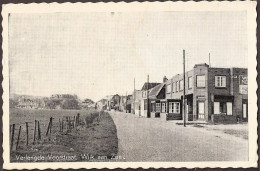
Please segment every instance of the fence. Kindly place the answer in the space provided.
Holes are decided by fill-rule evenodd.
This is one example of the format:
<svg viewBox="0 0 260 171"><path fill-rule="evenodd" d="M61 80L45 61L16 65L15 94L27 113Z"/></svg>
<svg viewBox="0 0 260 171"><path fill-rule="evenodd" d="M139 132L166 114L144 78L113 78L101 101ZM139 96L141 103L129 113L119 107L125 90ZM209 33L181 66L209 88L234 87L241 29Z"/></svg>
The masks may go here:
<svg viewBox="0 0 260 171"><path fill-rule="evenodd" d="M102 112L98 112L98 116L97 113L91 113L89 118L87 115L85 118L81 119L79 112L76 116L70 117L72 116L64 116L61 118L59 118L57 123L59 128L58 132L62 133L65 132L70 132L73 128L77 131L79 130L74 128L76 128L81 125L86 125L93 122L96 119L98 125L101 120L101 118ZM33 146L36 142L37 141L41 141L43 137L41 125L41 123L39 120L35 120L34 123L32 142ZM19 125L18 133L16 141L16 145L15 150L18 150L20 141L20 137L23 125L25 126L26 134L26 140L24 145L28 146L30 144L29 129L29 124L31 124L34 122L25 122L25 124L21 125ZM15 138L16 124L10 124L10 140L11 138L10 145L10 151L12 151L14 146ZM50 142L53 129L52 131L53 126L53 122L54 118L50 116L48 126L46 129L45 138L47 138Z"/></svg>

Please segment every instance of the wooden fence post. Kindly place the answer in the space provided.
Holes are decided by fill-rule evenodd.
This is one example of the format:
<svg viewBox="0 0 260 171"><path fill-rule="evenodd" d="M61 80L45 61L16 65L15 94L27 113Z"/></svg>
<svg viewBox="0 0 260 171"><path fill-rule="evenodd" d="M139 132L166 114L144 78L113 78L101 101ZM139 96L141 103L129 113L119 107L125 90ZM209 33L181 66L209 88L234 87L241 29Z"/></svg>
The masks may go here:
<svg viewBox="0 0 260 171"><path fill-rule="evenodd" d="M12 150L13 146L14 137L15 129L15 124L13 124L12 129L12 134L11 143L10 152Z"/></svg>
<svg viewBox="0 0 260 171"><path fill-rule="evenodd" d="M77 125L76 124L77 119L75 115L74 117L74 122L73 120L74 129Z"/></svg>
<svg viewBox="0 0 260 171"><path fill-rule="evenodd" d="M29 140L28 133L28 122L26 122L26 144L28 147L28 140L29 142L28 138Z"/></svg>
<svg viewBox="0 0 260 171"><path fill-rule="evenodd" d="M69 130L71 129L70 121L71 123L70 119L70 115L69 117L69 122L68 120Z"/></svg>
<svg viewBox="0 0 260 171"><path fill-rule="evenodd" d="M19 130L18 137L16 147L16 151L18 148L19 142L21 130L21 126L20 125Z"/></svg>
<svg viewBox="0 0 260 171"><path fill-rule="evenodd" d="M47 129L46 135L47 137L50 129L51 119L50 119Z"/></svg>
<svg viewBox="0 0 260 171"><path fill-rule="evenodd" d="M59 117L59 130L61 133L61 122Z"/></svg>
<svg viewBox="0 0 260 171"><path fill-rule="evenodd" d="M81 124L80 123L79 120L80 122L80 113L78 113L77 116L77 125Z"/></svg>
<svg viewBox="0 0 260 171"><path fill-rule="evenodd" d="M36 132L37 120L35 120L34 128L34 132L33 145L35 143L36 137Z"/></svg>
<svg viewBox="0 0 260 171"><path fill-rule="evenodd" d="M62 118L62 122L61 125L62 123L61 127L62 133L63 131L63 120Z"/></svg>
<svg viewBox="0 0 260 171"><path fill-rule="evenodd" d="M50 127L49 132L50 130L50 135L51 137L52 124L52 122L53 118L51 116L50 121Z"/></svg>
<svg viewBox="0 0 260 171"><path fill-rule="evenodd" d="M41 140L41 135L40 122L38 120L38 139Z"/></svg>

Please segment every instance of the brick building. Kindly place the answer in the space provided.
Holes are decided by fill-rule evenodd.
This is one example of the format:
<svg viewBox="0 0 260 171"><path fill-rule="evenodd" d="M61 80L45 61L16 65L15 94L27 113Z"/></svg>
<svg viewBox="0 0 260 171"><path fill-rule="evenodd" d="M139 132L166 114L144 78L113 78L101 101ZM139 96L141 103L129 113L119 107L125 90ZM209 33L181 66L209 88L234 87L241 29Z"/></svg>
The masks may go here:
<svg viewBox="0 0 260 171"><path fill-rule="evenodd" d="M235 122L238 120L247 121L248 117L247 75L247 69L243 68L214 68L210 67L206 64L196 64L192 70L185 73L185 103L187 120L199 120L208 121L213 120L217 122L226 120ZM156 103L160 103L161 111L159 115L161 118L181 120L183 118L182 114L183 92L184 87L182 74L178 74L165 82L165 99L157 99ZM165 102L166 113L163 107ZM150 103L150 104L152 108L152 103Z"/></svg>

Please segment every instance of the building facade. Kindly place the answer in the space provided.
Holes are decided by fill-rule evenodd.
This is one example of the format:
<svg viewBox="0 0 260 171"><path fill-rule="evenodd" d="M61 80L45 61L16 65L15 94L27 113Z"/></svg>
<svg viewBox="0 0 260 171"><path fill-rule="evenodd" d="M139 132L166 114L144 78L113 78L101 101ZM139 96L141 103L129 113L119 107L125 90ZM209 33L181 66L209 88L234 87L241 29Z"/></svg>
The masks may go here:
<svg viewBox="0 0 260 171"><path fill-rule="evenodd" d="M247 77L247 69L243 68L212 68L205 64L196 64L192 70L185 73L185 107L187 120L202 120L207 121L227 120L236 122L238 120L247 121L248 117L248 112ZM183 107L183 92L184 86L183 75L179 74L173 77L166 82L166 108L167 112L165 113L167 119L183 119L182 113Z"/></svg>

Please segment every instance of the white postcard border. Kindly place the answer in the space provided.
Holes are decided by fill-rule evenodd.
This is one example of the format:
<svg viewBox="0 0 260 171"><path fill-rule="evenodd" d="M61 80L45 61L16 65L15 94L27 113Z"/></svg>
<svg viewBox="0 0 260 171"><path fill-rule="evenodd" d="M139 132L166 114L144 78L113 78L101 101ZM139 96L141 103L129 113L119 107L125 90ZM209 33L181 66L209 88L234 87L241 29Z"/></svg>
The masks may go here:
<svg viewBox="0 0 260 171"><path fill-rule="evenodd" d="M2 23L3 31L2 33L3 41L2 47L3 51L3 58L2 62L3 68L3 80L2 84L3 90L3 141L3 157L4 163L3 167L6 169L36 169L34 168L43 169L50 168L54 169L61 168L100 168L136 168L140 167L145 168L167 168L171 167L178 168L184 167L189 168L199 167L197 168L214 167L225 168L229 167L238 168L257 167L257 162L258 158L257 151L257 112L257 97L256 93L257 87L256 79L257 73L256 68L257 64L256 57L257 52L256 47L256 1L210 2L195 2L191 1L187 2L167 2L145 2L141 3L137 2L129 3L122 2L118 3L65 3L61 4L55 3L45 4L47 3L38 4L34 3L30 4L9 4L3 5L2 15L3 19ZM249 81L248 102L250 116L248 121L249 129L249 161L243 162L180 162L62 162L40 163L10 163L9 140L9 100L8 49L8 13L43 13L66 12L110 12L112 11L117 12L160 11L247 11L247 22L248 44L248 77Z"/></svg>

